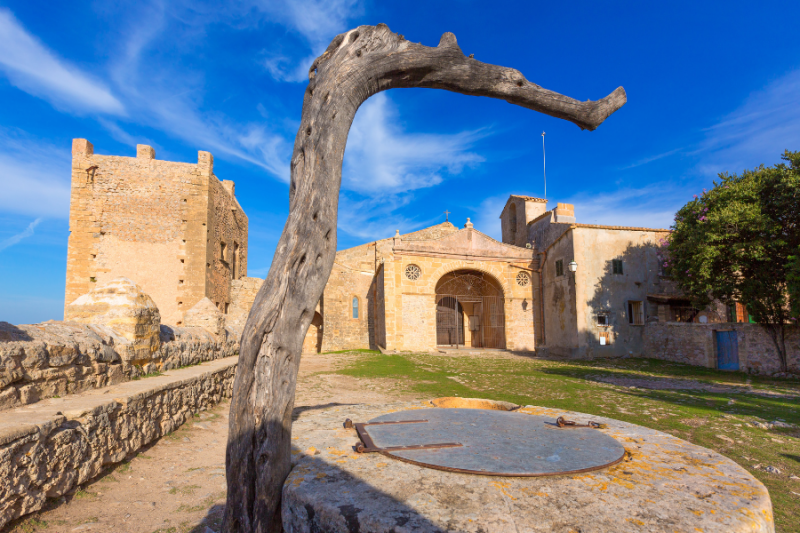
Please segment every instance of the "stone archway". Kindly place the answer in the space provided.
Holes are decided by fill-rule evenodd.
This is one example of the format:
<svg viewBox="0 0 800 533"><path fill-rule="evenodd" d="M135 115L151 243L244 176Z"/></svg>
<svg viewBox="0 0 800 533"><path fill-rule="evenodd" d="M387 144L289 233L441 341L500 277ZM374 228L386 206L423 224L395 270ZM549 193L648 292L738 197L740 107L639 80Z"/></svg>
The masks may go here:
<svg viewBox="0 0 800 533"><path fill-rule="evenodd" d="M441 277L437 282L435 291L436 309L436 344L445 346L504 349L506 345L505 338L505 311L504 292L499 281L489 274L476 270L463 269L449 272Z"/></svg>

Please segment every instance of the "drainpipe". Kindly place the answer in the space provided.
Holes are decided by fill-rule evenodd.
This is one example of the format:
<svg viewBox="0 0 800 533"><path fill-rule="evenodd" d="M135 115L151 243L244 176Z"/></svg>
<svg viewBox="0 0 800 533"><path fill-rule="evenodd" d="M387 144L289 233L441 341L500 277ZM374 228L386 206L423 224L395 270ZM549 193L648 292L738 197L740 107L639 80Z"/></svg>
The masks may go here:
<svg viewBox="0 0 800 533"><path fill-rule="evenodd" d="M539 277L540 297L540 306L541 326L542 332L541 337L543 346L546 346L546 332L545 323L544 300L543 271L544 265L546 264L547 250L540 252L541 256L538 272Z"/></svg>

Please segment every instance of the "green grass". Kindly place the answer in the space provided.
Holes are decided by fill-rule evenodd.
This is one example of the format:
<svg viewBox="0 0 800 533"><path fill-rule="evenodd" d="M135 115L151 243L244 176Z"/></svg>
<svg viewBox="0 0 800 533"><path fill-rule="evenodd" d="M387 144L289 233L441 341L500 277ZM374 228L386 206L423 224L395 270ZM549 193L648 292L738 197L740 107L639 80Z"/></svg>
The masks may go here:
<svg viewBox="0 0 800 533"><path fill-rule="evenodd" d="M671 434L716 451L734 460L766 485L771 495L778 533L800 533L800 480L791 480L790 475L800 476L800 432L798 428L765 430L749 426L748 422L771 422L777 419L800 427L800 398L765 397L750 393L745 388L721 392L702 390L652 390L608 384L600 380L619 378L691 380L706 386L724 386L749 385L752 391L769 390L800 393L800 380L781 380L646 359L627 359L580 361L553 361L524 358L453 357L425 354L378 355L371 351L358 358L348 366L334 372L359 378L395 379L399 392L415 393L427 397L455 396L483 398L583 412L638 424ZM779 476L753 467L759 464L763 467L774 466L782 470Z"/></svg>
<svg viewBox="0 0 800 533"><path fill-rule="evenodd" d="M169 494L193 495L196 489L202 488L198 485L189 485L181 487L174 487L169 490Z"/></svg>
<svg viewBox="0 0 800 533"><path fill-rule="evenodd" d="M324 354L335 354L352 353L375 354L381 354L380 350L360 349L355 349L353 350L342 350L338 351L322 352Z"/></svg>

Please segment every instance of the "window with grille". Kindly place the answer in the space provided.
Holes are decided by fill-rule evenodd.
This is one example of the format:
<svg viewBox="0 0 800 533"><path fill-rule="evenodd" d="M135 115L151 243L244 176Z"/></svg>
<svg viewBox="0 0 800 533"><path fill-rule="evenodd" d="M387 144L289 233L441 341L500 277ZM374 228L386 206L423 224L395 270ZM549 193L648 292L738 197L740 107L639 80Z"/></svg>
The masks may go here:
<svg viewBox="0 0 800 533"><path fill-rule="evenodd" d="M357 297L353 297L352 302L352 318L357 319L359 318L359 302Z"/></svg>
<svg viewBox="0 0 800 533"><path fill-rule="evenodd" d="M628 318L629 324L638 325L644 325L644 305L642 301L628 301Z"/></svg>
<svg viewBox="0 0 800 533"><path fill-rule="evenodd" d="M613 274L623 274L623 261L620 259L615 259L613 260L612 261L612 266Z"/></svg>
<svg viewBox="0 0 800 533"><path fill-rule="evenodd" d="M560 260L556 260L555 264L556 272L556 276L562 276L564 273L563 260L559 259Z"/></svg>

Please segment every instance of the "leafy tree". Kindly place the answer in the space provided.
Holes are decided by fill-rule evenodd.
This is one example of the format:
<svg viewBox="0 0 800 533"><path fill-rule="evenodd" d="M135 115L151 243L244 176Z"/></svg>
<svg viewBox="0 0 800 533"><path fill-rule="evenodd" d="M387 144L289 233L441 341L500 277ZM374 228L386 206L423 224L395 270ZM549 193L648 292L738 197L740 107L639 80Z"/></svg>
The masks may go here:
<svg viewBox="0 0 800 533"><path fill-rule="evenodd" d="M740 302L746 306L752 318L769 332L779 354L781 371L787 371L785 326L792 321L796 322L800 305L800 174L800 152L786 151L782 157L783 162L772 167L761 166L738 175L721 174L711 190L704 191L677 212L665 252L665 269L697 307L705 307L715 298L729 304Z"/></svg>

